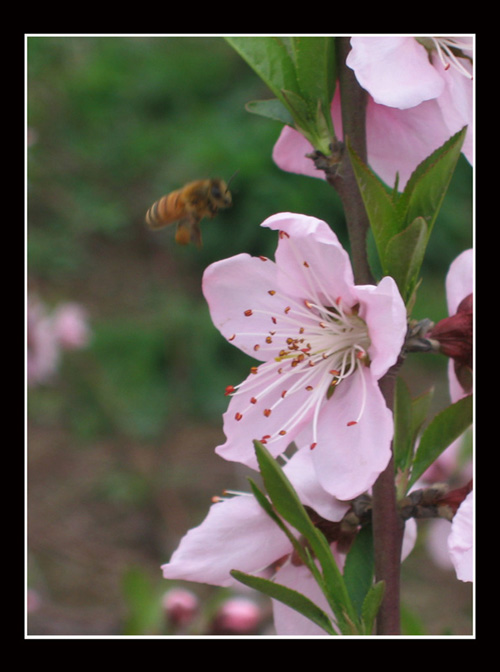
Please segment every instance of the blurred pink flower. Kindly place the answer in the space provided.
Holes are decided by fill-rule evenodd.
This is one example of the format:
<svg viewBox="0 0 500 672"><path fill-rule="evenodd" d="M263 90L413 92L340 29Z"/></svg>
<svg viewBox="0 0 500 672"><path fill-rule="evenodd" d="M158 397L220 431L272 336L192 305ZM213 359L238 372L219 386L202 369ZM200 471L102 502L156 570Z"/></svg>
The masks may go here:
<svg viewBox="0 0 500 672"><path fill-rule="evenodd" d="M87 345L90 337L87 313L81 306L75 303L64 303L57 308L53 315L53 325L54 333L61 347L68 349L78 349Z"/></svg>
<svg viewBox="0 0 500 672"><path fill-rule="evenodd" d="M165 593L162 599L162 603L163 609L168 621L176 627L184 627L192 623L199 611L199 599L192 591L182 588L172 588Z"/></svg>
<svg viewBox="0 0 500 672"><path fill-rule="evenodd" d="M351 49L346 62L352 68L359 83L368 92L366 123L368 164L390 186L394 185L397 172L399 176L399 188L403 188L416 166L466 124L469 128L462 151L471 164L473 159L472 129L473 111L472 57L473 46L471 37L455 38L448 37L428 38L389 36L351 37ZM274 148L273 157L278 166L284 170L324 179L324 172L316 170L312 161L304 155L313 151L312 146L293 128L285 126ZM336 136L341 140L343 136L340 107L340 96L337 88L332 104L332 117Z"/></svg>
<svg viewBox="0 0 500 672"><path fill-rule="evenodd" d="M254 601L248 598L239 596L226 599L220 606L215 614L214 621L212 625L214 634L231 634L242 635L254 633L261 621L263 616L260 606Z"/></svg>
<svg viewBox="0 0 500 672"><path fill-rule="evenodd" d="M254 438L264 443L273 456L281 455L292 441L313 448L313 460L321 485L339 499L350 499L367 490L388 463L393 433L393 421L377 382L398 359L406 333L406 309L392 278L386 277L377 285L355 286L349 257L326 223L315 218L291 213L282 213L269 218L261 225L280 232L275 261L243 254L211 264L204 273L203 288L214 324L229 341L246 353L262 361L239 386L228 386L226 393L232 398L224 417L224 430L228 440L215 451L226 459L257 467L253 444Z"/></svg>
<svg viewBox="0 0 500 672"><path fill-rule="evenodd" d="M90 335L86 313L82 307L73 303L64 303L57 307L53 313L49 314L41 301L29 298L27 309L27 378L28 384L33 385L47 382L55 373L59 364L61 349L72 349L81 348L87 345Z"/></svg>

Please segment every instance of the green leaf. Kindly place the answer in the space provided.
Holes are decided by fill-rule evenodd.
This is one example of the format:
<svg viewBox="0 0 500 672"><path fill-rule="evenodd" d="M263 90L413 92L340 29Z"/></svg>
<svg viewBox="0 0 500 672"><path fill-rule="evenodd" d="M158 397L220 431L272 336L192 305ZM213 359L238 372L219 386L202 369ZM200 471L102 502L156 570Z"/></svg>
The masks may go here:
<svg viewBox="0 0 500 672"><path fill-rule="evenodd" d="M418 216L408 227L393 237L387 242L383 262L384 272L394 278L405 302L410 298L418 280L418 276L424 257L428 239L428 229L425 219Z"/></svg>
<svg viewBox="0 0 500 672"><path fill-rule="evenodd" d="M411 176L406 185L403 193L397 202L398 214L400 221L408 223L419 217L423 217L427 224L429 236L437 216L459 159L467 128L465 127L436 150L419 165Z"/></svg>
<svg viewBox="0 0 500 672"><path fill-rule="evenodd" d="M225 37L226 41L232 46L266 84L278 99L283 101L282 90L291 90L300 96L300 88L296 77L295 66L286 43L279 37L256 36L258 37Z"/></svg>
<svg viewBox="0 0 500 672"><path fill-rule="evenodd" d="M300 613L331 635L337 635L327 614L316 605L308 598L300 593L287 587L266 579L246 574L236 570L232 570L231 575L243 584L261 592L274 599L278 600L288 606Z"/></svg>
<svg viewBox="0 0 500 672"><path fill-rule="evenodd" d="M342 577L327 541L323 534L313 524L294 489L279 465L259 440L254 442L255 450L260 470L265 486L273 505L278 513L299 532L303 535L321 566L326 590L325 594L336 617L339 626L342 632L352 632L351 624L357 622L357 617Z"/></svg>
<svg viewBox="0 0 500 672"><path fill-rule="evenodd" d="M294 126L294 121L292 116L288 110L279 99L271 99L267 100L260 100L248 102L245 107L249 112L271 119L292 127Z"/></svg>
<svg viewBox="0 0 500 672"><path fill-rule="evenodd" d="M353 604L359 616L361 616L362 606L369 590L373 584L374 570L373 539L371 525L365 525L358 533L352 546L347 555L343 571L344 581Z"/></svg>
<svg viewBox="0 0 500 672"><path fill-rule="evenodd" d="M431 399L433 395L433 388L412 400L407 383L399 376L396 383L394 402L394 420L395 426L393 443L394 449L395 469L401 471L406 471L411 463L416 441L421 428L427 416Z"/></svg>
<svg viewBox="0 0 500 672"><path fill-rule="evenodd" d="M320 101L323 112L330 121L331 130L333 135L330 108L335 90L336 78L335 51L335 39L330 36L303 37L291 37L291 44L296 71L296 75L302 97L307 101L312 114L316 116L317 101Z"/></svg>
<svg viewBox="0 0 500 672"><path fill-rule="evenodd" d="M374 623L384 595L385 589L385 581L379 581L371 586L363 603L362 610L362 620L364 627L364 633L368 635L372 634Z"/></svg>
<svg viewBox="0 0 500 672"><path fill-rule="evenodd" d="M414 461L411 475L408 486L411 487L426 470L452 442L461 436L472 423L473 409L472 395L468 395L451 405L435 416L425 429L421 437Z"/></svg>
<svg viewBox="0 0 500 672"><path fill-rule="evenodd" d="M377 176L360 158L347 141L346 145L364 204L374 238L382 268L385 274L385 253L388 242L401 231L396 206L391 194L384 183Z"/></svg>
<svg viewBox="0 0 500 672"><path fill-rule="evenodd" d="M289 115L284 115L274 102L267 106L260 103L251 105L248 110L290 125L290 116L293 120L293 126L308 139L314 147L327 155L330 151L330 145L334 139L333 123L331 118L330 107L336 83L334 37L227 37L226 40L254 70L288 111Z"/></svg>

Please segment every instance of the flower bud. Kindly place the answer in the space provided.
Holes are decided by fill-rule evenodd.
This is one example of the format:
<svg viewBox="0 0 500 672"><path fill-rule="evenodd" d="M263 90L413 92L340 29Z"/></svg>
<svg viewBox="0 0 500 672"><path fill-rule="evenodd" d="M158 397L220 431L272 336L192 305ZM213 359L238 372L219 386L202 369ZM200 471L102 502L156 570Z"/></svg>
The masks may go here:
<svg viewBox="0 0 500 672"><path fill-rule="evenodd" d="M217 612L214 620L213 627L215 634L229 634L242 635L254 633L262 617L261 610L259 606L252 600L242 597L235 597L227 600L223 603Z"/></svg>
<svg viewBox="0 0 500 672"><path fill-rule="evenodd" d="M164 594L162 603L165 614L169 623L177 627L184 627L190 625L197 615L199 608L199 601L197 596L190 591L182 588L173 588Z"/></svg>
<svg viewBox="0 0 500 672"><path fill-rule="evenodd" d="M473 295L469 294L460 303L455 314L438 322L426 336L437 343L438 351L454 360L455 372L460 383L465 392L469 392L472 387L472 378L471 374L473 365L472 345L473 335Z"/></svg>

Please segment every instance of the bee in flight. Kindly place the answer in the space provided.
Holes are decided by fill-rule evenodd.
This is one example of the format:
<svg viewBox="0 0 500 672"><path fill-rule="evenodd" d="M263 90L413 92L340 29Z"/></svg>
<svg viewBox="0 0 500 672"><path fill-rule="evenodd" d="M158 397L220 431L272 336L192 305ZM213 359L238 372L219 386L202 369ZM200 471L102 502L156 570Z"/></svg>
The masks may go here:
<svg viewBox="0 0 500 672"><path fill-rule="evenodd" d="M194 242L200 247L202 243L200 225L201 220L206 217L212 219L220 209L229 207L232 203L232 197L227 184L223 179L206 179L194 181L162 197L150 207L146 215L146 225L153 230L160 229L171 224L177 223L175 239L178 244L186 245L190 242Z"/></svg>

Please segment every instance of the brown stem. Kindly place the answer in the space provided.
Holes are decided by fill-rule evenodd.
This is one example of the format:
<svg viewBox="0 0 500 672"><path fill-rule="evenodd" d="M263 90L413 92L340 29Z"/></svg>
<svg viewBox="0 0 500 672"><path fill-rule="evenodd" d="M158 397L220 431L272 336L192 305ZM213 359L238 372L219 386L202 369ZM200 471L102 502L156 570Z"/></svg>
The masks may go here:
<svg viewBox="0 0 500 672"><path fill-rule="evenodd" d="M377 634L394 635L400 634L400 572L401 552L404 529L404 523L397 508L396 502L394 462L392 456L386 468L379 476L372 489L372 520L373 530L376 580L385 582L384 598L377 617ZM397 365L380 380L379 385L387 405L393 411L393 406Z"/></svg>
<svg viewBox="0 0 500 672"><path fill-rule="evenodd" d="M373 284L373 277L369 266L366 248L366 242L369 229L369 222L364 205L347 152L343 152L341 169L337 172L333 171L326 175L328 182L335 188L341 199L345 213L351 248L351 256L356 284ZM359 86L352 70L344 63L350 48L350 37L338 37L337 42L338 74L342 109L342 122L344 139L348 137L351 145L362 160L366 162L366 126L365 121L366 99L366 92Z"/></svg>

